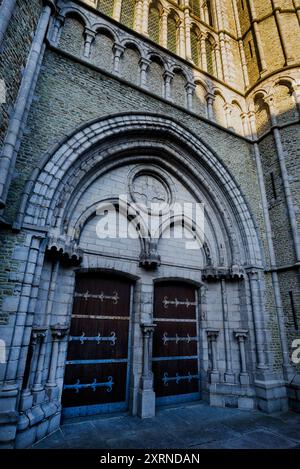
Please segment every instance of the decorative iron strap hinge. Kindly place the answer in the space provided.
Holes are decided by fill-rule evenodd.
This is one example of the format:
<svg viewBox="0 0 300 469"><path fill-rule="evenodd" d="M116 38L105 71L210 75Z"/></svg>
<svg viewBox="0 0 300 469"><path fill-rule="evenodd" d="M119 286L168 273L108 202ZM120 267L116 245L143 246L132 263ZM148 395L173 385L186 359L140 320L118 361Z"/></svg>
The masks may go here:
<svg viewBox="0 0 300 469"><path fill-rule="evenodd" d="M86 300L86 301L89 299L98 299L102 302L104 302L104 300L112 300L113 302L113 304L118 304L120 298L117 291L114 291L112 296L106 295L102 292L99 294L90 294L89 291L84 292L86 293L79 293L75 292L75 298L82 298Z"/></svg>
<svg viewBox="0 0 300 469"><path fill-rule="evenodd" d="M97 380L95 377L92 383L82 384L80 384L80 380L78 378L76 383L71 385L64 385L64 389L74 389L77 394L82 389L86 389L90 388L95 392L97 388L101 387L105 387L107 388L107 392L111 392L114 384L113 379L113 377L109 376L107 382L97 382Z"/></svg>
<svg viewBox="0 0 300 469"><path fill-rule="evenodd" d="M96 341L98 345L102 342L111 342L112 347L116 344L117 338L115 332L111 332L111 336L107 337L102 337L99 332L98 335L93 337L86 337L84 331L81 336L70 336L69 341L80 341L82 346L85 342L90 341Z"/></svg>
<svg viewBox="0 0 300 469"><path fill-rule="evenodd" d="M186 376L180 376L177 372L175 377L169 377L167 372L165 372L163 376L162 380L165 386L168 386L168 382L171 381L175 381L177 385L181 381L186 380L190 383L192 380L193 379L199 379L199 376L197 375L191 375L189 371Z"/></svg>
<svg viewBox="0 0 300 469"><path fill-rule="evenodd" d="M169 305L174 305L176 308L181 305L186 306L187 310L190 306L196 306L197 302L193 302L187 299L183 301L179 300L176 298L173 300L169 300L167 296L163 299L162 303L165 309L167 309Z"/></svg>
<svg viewBox="0 0 300 469"><path fill-rule="evenodd" d="M177 333L175 337L168 337L168 334L165 332L162 339L165 346L168 342L176 341L174 342L177 344L180 342L185 342L189 343L193 341L197 341L198 339L198 337L197 336L193 337L191 337L188 333L186 337L179 337Z"/></svg>

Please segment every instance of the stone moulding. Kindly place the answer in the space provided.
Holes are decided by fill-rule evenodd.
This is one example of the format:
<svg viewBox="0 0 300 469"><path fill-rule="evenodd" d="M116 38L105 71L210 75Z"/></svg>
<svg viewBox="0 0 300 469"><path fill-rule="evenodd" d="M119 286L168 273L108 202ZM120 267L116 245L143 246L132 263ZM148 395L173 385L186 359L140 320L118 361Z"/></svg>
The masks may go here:
<svg viewBox="0 0 300 469"><path fill-rule="evenodd" d="M48 238L46 253L48 256L62 261L67 263L71 265L77 266L81 264L83 257L83 251L76 245L74 241L68 241L62 236L58 237L52 237Z"/></svg>
<svg viewBox="0 0 300 469"><path fill-rule="evenodd" d="M235 265L230 268L222 267L210 267L203 270L202 275L202 279L207 282L212 281L218 281L222 279L231 280L233 281L242 280L245 278L245 272L243 268L239 266Z"/></svg>

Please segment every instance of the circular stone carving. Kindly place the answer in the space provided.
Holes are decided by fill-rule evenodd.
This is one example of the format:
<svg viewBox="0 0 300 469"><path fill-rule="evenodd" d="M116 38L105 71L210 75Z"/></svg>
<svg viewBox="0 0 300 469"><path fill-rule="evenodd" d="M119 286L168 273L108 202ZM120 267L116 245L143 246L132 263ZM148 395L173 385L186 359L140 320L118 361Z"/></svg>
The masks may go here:
<svg viewBox="0 0 300 469"><path fill-rule="evenodd" d="M130 185L130 190L131 196L134 202L141 207L152 213L157 211L155 204L159 207L158 211L162 211L166 210L171 202L171 191L166 181L159 175L155 173L142 170L136 173L132 179Z"/></svg>

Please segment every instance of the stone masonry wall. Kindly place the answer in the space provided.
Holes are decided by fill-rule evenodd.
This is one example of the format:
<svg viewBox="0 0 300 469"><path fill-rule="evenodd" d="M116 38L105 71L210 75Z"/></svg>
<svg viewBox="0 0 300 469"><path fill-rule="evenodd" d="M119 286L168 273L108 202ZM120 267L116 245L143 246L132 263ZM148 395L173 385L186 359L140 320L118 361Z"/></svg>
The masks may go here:
<svg viewBox="0 0 300 469"><path fill-rule="evenodd" d="M41 9L41 0L17 0L16 8L1 47L0 56L0 79L4 79L7 93L6 100L6 104L0 105L0 149L6 133L9 117L15 102L22 77L22 73L26 63L32 40L33 35L36 27Z"/></svg>

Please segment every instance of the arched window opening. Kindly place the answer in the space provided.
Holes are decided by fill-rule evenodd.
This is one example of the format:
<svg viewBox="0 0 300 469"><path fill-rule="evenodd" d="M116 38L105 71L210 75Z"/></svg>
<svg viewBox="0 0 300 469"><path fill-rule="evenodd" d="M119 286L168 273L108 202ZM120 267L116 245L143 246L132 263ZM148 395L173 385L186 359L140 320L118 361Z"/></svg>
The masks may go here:
<svg viewBox="0 0 300 469"><path fill-rule="evenodd" d="M199 17L200 17L200 0L190 0L189 4L190 4L191 13L196 16Z"/></svg>
<svg viewBox="0 0 300 469"><path fill-rule="evenodd" d="M206 0L207 11L208 17L208 24L211 26L213 26L213 17L212 8L212 4L211 0Z"/></svg>
<svg viewBox="0 0 300 469"><path fill-rule="evenodd" d="M150 6L149 11L148 29L149 37L153 42L159 43L160 41L160 14L158 9L155 4L152 3Z"/></svg>
<svg viewBox="0 0 300 469"><path fill-rule="evenodd" d="M207 64L207 72L212 75L214 75L214 56L213 45L210 39L208 37L205 41L206 56Z"/></svg>
<svg viewBox="0 0 300 469"><path fill-rule="evenodd" d="M177 23L175 17L171 14L168 18L168 42L167 40L168 48L172 53L177 53L177 44L178 40L177 35L178 35L177 30Z"/></svg>
<svg viewBox="0 0 300 469"><path fill-rule="evenodd" d="M112 17L113 15L114 2L111 0L98 0L97 5L97 9L104 14L108 16Z"/></svg>
<svg viewBox="0 0 300 469"><path fill-rule="evenodd" d="M122 0L121 13L120 22L129 28L133 29L134 24L135 10L135 0Z"/></svg>
<svg viewBox="0 0 300 469"><path fill-rule="evenodd" d="M191 47L192 59L194 63L196 66L200 66L200 48L199 37L197 33L193 28L191 31Z"/></svg>

